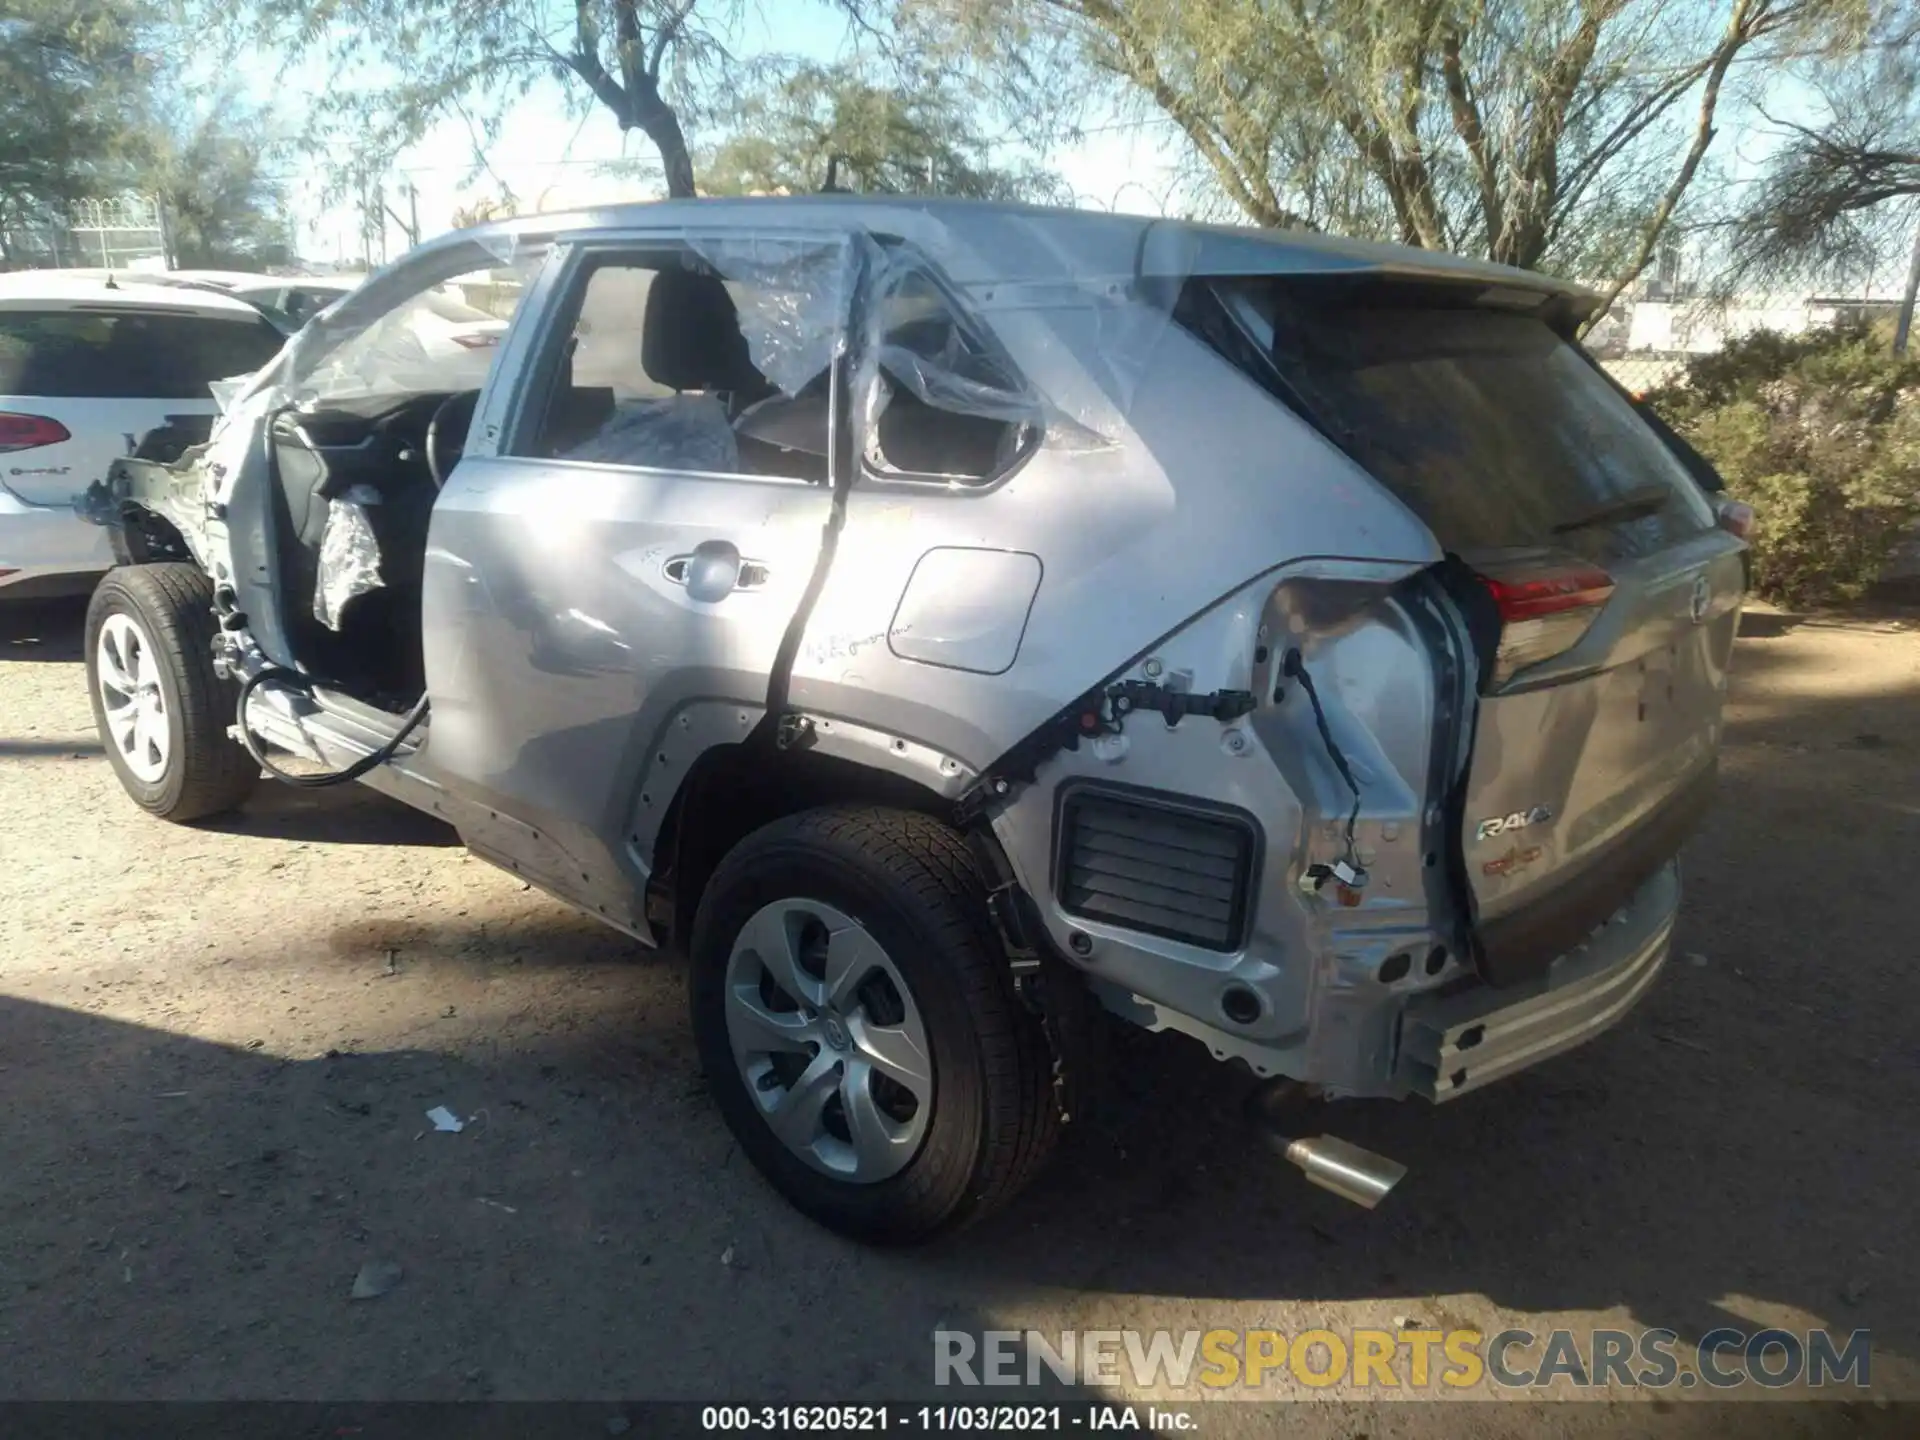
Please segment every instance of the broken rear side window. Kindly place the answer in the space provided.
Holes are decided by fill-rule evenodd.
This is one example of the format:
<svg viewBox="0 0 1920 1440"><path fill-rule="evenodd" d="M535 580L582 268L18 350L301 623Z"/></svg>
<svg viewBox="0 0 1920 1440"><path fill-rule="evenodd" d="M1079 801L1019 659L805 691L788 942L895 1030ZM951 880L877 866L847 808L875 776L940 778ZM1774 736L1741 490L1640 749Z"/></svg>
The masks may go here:
<svg viewBox="0 0 1920 1440"><path fill-rule="evenodd" d="M705 474L769 476L824 483L830 471L834 367L844 334L844 246L743 239L684 251L676 247L590 257L573 282L568 304L573 315L526 452L538 457Z"/></svg>
<svg viewBox="0 0 1920 1440"><path fill-rule="evenodd" d="M889 253L890 270L880 286L876 317L878 372L865 445L865 463L876 478L977 486L995 480L1031 449L1038 434L1040 410L1028 388L929 273L902 247Z"/></svg>
<svg viewBox="0 0 1920 1440"><path fill-rule="evenodd" d="M1397 304L1392 286L1351 289L1259 279L1205 282L1248 344L1237 353L1215 333L1203 338L1285 398L1420 516L1443 545L1456 553L1555 545L1599 561L1655 552L1712 526L1711 514L1687 473L1658 437L1573 345L1534 315L1474 306L1470 289L1455 304L1425 288Z"/></svg>

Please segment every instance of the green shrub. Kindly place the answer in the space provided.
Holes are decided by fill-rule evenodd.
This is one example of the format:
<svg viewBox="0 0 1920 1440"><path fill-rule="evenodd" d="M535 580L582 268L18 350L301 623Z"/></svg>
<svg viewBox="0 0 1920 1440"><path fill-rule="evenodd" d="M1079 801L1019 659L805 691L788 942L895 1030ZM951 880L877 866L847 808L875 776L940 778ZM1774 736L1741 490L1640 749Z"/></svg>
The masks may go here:
<svg viewBox="0 0 1920 1440"><path fill-rule="evenodd" d="M1790 337L1763 331L1733 341L1719 352L1692 359L1682 377L1646 397L1665 419L1720 469L1731 495L1754 506L1758 521L1754 544L1754 586L1766 598L1796 606L1855 599L1880 576L1920 515L1920 362L1893 358L1884 342L1862 327L1845 327Z"/></svg>

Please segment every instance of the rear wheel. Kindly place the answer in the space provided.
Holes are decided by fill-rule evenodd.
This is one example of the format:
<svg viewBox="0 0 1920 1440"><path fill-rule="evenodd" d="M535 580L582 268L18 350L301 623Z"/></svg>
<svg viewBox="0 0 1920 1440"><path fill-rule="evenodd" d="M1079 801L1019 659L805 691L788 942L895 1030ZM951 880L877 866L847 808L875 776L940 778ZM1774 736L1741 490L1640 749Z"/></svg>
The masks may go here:
<svg viewBox="0 0 1920 1440"><path fill-rule="evenodd" d="M704 1069L723 1114L747 1156L796 1207L831 1228L861 1240L898 1243L924 1240L983 1215L1019 1191L1050 1151L1057 1127L1048 1054L1039 1022L1020 1002L988 917L984 883L964 843L952 829L916 813L877 809L830 809L782 819L754 833L731 852L705 888L692 939L692 1019Z"/></svg>
<svg viewBox="0 0 1920 1440"><path fill-rule="evenodd" d="M86 619L86 655L89 686L99 738L122 785L139 806L160 817L183 823L234 809L252 793L260 767L226 731L235 714L236 688L213 672L212 582L189 563L127 566L111 571L95 590Z"/></svg>

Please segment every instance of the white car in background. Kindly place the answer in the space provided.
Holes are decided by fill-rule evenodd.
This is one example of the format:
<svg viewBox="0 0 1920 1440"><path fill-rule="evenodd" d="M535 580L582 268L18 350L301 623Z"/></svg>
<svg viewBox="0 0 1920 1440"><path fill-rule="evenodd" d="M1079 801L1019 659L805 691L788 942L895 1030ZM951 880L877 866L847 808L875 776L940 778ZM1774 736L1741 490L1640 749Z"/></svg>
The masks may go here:
<svg viewBox="0 0 1920 1440"><path fill-rule="evenodd" d="M298 331L307 321L355 289L363 277L356 275L326 276L278 276L262 273L209 270L178 270L140 273L139 282L225 293L256 307L287 335Z"/></svg>
<svg viewBox="0 0 1920 1440"><path fill-rule="evenodd" d="M82 593L115 561L108 531L81 518L72 503L145 436L177 417L189 427L217 413L211 383L254 372L276 355L285 337L256 307L211 290L148 285L129 275L111 280L65 272L0 273L0 601L47 594Z"/></svg>
<svg viewBox="0 0 1920 1440"><path fill-rule="evenodd" d="M233 286L229 293L263 309L290 334L304 326L306 322L356 288L361 277L252 277L248 282Z"/></svg>

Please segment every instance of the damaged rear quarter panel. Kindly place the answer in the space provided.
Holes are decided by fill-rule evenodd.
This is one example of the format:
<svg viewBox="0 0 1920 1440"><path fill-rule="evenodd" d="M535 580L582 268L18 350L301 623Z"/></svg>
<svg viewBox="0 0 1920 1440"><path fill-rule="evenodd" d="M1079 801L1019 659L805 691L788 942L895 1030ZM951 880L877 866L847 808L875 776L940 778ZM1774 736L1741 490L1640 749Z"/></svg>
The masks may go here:
<svg viewBox="0 0 1920 1440"><path fill-rule="evenodd" d="M114 461L105 480L92 486L85 497L84 516L95 523L114 530L124 527L128 508L142 509L162 519L180 534L199 566L211 574L217 553L224 561L223 544L218 551L210 525L210 489L207 456L211 445L200 445L190 448L174 463L128 458Z"/></svg>

